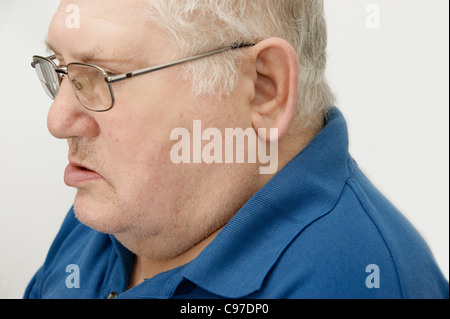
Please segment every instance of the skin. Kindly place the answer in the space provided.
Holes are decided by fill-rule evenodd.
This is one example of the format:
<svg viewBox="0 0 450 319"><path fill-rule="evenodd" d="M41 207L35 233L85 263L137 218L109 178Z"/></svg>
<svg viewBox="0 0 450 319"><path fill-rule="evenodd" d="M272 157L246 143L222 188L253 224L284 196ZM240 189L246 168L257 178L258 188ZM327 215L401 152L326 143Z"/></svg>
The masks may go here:
<svg viewBox="0 0 450 319"><path fill-rule="evenodd" d="M68 81L64 79L59 93L51 107L48 116L48 129L57 139L66 139L69 147L69 160L98 173L102 177L78 186L74 205L77 218L86 225L101 232L113 234L126 247L137 256L130 286L136 286L143 280L191 261L205 248L236 213L273 176L259 175L259 164L173 164L169 155L174 142L170 140L170 132L176 128L185 128L192 132L193 120L201 120L204 128L218 128L223 132L228 128L279 128L279 170L308 144L319 130L307 130L294 138L288 133L297 97L298 62L295 52L283 39L271 38L258 43L255 47L244 49L245 55L240 73L240 84L229 99L206 96L197 96L192 93L190 81L180 66L160 71L113 85L116 102L112 110L105 113L95 113L84 109L75 96ZM113 7L108 0L76 1L81 11L80 28L67 28L65 22L69 15L64 9L74 1L62 1L49 29L48 40L62 65L74 62L86 62L95 64L115 73L122 73L166 62L177 53L164 32L152 25L136 12L143 4L137 0L116 0Z"/></svg>

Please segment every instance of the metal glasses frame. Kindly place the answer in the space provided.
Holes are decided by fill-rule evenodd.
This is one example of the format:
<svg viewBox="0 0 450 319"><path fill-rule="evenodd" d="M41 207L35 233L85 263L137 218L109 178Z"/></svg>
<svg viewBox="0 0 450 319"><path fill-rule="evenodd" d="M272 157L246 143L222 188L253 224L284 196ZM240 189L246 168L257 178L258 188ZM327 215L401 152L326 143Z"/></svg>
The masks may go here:
<svg viewBox="0 0 450 319"><path fill-rule="evenodd" d="M75 65L94 68L103 73L105 82L108 84L112 102L110 107L104 110L94 110L87 107L81 102L77 94L75 94L82 105L87 109L91 111L100 113L110 111L114 106L115 99L111 84L129 79L135 77L147 74L182 64L194 61L211 56L224 52L243 48L252 47L256 44L252 43L241 43L230 46L198 55L178 60L164 64L150 67L118 75L109 73L100 67L94 65L82 63L71 63L66 66L58 67L54 62L56 55L52 55L48 57L37 56L33 56L33 61L31 65L34 69L40 60L43 60L49 62L54 66L55 70L59 77L60 84L61 84L63 76L67 76L70 78L68 71L68 66ZM74 91L76 89L72 87Z"/></svg>

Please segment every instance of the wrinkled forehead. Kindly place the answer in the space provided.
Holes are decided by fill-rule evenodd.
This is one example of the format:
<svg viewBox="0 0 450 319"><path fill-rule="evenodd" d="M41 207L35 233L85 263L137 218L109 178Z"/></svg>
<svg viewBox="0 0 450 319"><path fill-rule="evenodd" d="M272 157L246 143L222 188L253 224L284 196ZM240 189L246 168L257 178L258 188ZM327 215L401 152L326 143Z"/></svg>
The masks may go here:
<svg viewBox="0 0 450 319"><path fill-rule="evenodd" d="M150 46L155 49L155 40L157 31L148 18L148 5L152 0L80 0L76 1L70 0L62 0L51 22L48 34L48 42L55 51L63 56L78 59L78 55L89 53L91 55L99 55L103 54L105 58L116 59L132 56L137 59L140 55L148 56L153 50L149 50Z"/></svg>

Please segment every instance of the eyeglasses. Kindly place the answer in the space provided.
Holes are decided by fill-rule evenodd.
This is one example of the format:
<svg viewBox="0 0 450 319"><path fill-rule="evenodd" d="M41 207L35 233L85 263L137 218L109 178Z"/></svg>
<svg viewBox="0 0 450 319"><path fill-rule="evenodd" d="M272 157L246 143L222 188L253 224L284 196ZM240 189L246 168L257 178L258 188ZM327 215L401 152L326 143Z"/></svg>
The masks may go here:
<svg viewBox="0 0 450 319"><path fill-rule="evenodd" d="M72 63L65 66L59 67L55 64L56 56L54 55L48 57L34 56L31 65L36 71L39 79L45 91L50 98L55 99L57 96L64 76L68 77L75 95L84 108L94 112L105 112L111 110L114 105L114 94L111 84L129 79L135 77L164 69L185 63L197 60L228 51L242 48L251 47L255 45L250 43L241 43L213 51L161 65L151 67L119 75L109 73L97 66L81 63Z"/></svg>

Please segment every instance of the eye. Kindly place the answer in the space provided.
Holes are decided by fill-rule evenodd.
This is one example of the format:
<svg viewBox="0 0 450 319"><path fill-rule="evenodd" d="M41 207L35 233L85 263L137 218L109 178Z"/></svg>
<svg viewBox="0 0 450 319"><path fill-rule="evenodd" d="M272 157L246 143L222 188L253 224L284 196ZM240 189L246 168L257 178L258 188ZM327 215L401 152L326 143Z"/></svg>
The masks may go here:
<svg viewBox="0 0 450 319"><path fill-rule="evenodd" d="M116 90L120 90L122 88L126 86L127 82L128 81L119 81L121 82L116 82L111 84L112 87Z"/></svg>

